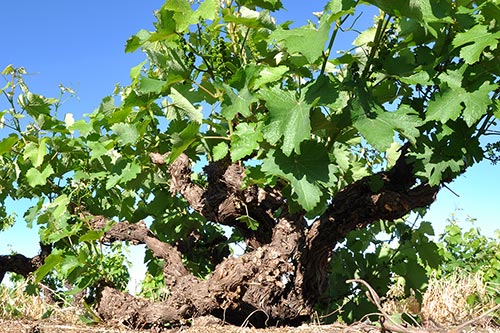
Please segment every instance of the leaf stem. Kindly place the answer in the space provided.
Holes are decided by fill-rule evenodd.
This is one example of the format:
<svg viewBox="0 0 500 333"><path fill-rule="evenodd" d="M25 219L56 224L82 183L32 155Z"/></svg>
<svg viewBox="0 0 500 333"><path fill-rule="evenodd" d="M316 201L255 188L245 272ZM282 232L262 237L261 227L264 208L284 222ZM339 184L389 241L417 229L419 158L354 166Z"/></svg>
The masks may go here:
<svg viewBox="0 0 500 333"><path fill-rule="evenodd" d="M362 75L363 78L367 78L369 75L370 69L378 49L383 37L383 33L387 27L388 23L389 23L389 19L386 20L385 17L386 16L385 12L381 11L379 20L376 32L373 43L374 43L371 48L370 53L366 62Z"/></svg>
<svg viewBox="0 0 500 333"><path fill-rule="evenodd" d="M212 139L223 140L230 141L232 140L228 137L220 136L205 136L202 138L207 139Z"/></svg>
<svg viewBox="0 0 500 333"><path fill-rule="evenodd" d="M336 22L335 26L326 51L323 52L323 60L322 67L320 72L320 76L324 74L328 60L332 50L334 42L336 38L338 31L342 25L347 19L350 15L346 15L342 18L339 18Z"/></svg>
<svg viewBox="0 0 500 333"><path fill-rule="evenodd" d="M218 99L217 95L213 93L206 88L204 86L197 82L193 80L192 82L196 85L202 90L212 97L212 98L217 99Z"/></svg>

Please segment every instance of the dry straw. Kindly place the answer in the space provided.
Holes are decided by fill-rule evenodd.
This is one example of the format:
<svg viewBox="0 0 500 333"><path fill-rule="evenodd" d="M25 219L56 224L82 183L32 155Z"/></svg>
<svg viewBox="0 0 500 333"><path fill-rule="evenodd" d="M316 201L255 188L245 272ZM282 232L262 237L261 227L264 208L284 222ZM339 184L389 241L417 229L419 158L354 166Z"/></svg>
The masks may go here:
<svg viewBox="0 0 500 333"><path fill-rule="evenodd" d="M28 295L25 291L28 283L24 281L18 282L13 286L0 285L0 319L10 320L15 318L35 321L47 318L52 321L68 323L75 323L79 322L79 318L80 312L78 308L73 306L60 306L52 301L49 296L41 295ZM48 288L43 286L41 288Z"/></svg>
<svg viewBox="0 0 500 333"><path fill-rule="evenodd" d="M404 285L396 283L392 286L387 295L386 299L388 299L384 304L384 308L387 313L394 314L400 314L405 313L419 316L424 324L424 326L440 326L445 327L453 325L457 325L477 317L489 309L493 308L496 304L494 298L500 296L500 286L486 283L484 280L482 272L472 273L458 271L446 277L438 279L434 276L431 276L428 287L423 297L421 306L413 295L407 298L401 298L404 294ZM487 325L491 319L496 315L496 319L500 317L500 313L495 313L475 325Z"/></svg>

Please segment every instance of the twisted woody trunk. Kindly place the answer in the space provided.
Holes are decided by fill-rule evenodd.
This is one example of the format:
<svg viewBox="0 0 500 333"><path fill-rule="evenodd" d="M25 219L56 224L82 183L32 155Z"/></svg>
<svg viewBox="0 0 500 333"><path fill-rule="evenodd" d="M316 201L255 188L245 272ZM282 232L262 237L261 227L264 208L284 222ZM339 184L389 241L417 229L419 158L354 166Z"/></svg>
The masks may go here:
<svg viewBox="0 0 500 333"><path fill-rule="evenodd" d="M107 320L119 320L131 326L137 326L181 323L189 318L207 315L213 315L233 324L240 324L247 320L257 327L278 324L297 324L309 318L316 303L327 287L328 262L334 247L349 232L355 229L362 228L379 219L393 220L402 217L414 208L426 206L434 201L438 188L424 184L416 185L404 153L390 171L379 173L384 185L375 193L370 190L368 177L349 185L336 195L326 211L312 224L306 223L303 213L289 214L287 205L278 188L264 189L254 186L242 190L241 186L245 168L239 165L220 162L213 163L205 168L209 185L204 189L192 182L189 158L183 154L167 168L171 176L171 193L183 196L190 206L209 220L238 229L247 241L247 252L238 258L230 257L222 261L208 279L201 280L193 276L183 265L181 252L175 247L161 242L142 224L116 223L105 236L105 242L128 240L146 244L157 257L164 259L164 279L171 292L168 300L162 303L154 303L136 298L108 287L102 288L97 311ZM259 229L253 230L237 219L241 216L248 215L259 222ZM151 154L152 162L160 166L164 160L159 154ZM278 218L274 217L277 210L281 212Z"/></svg>

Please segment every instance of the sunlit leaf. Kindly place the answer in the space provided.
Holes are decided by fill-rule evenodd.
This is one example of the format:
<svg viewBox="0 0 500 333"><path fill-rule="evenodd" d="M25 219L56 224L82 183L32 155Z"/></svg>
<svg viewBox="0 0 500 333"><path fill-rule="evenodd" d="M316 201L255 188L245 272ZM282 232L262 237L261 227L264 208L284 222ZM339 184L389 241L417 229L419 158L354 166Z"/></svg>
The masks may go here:
<svg viewBox="0 0 500 333"><path fill-rule="evenodd" d="M136 142L139 137L139 133L137 129L133 124L121 123L116 123L118 124L114 124L111 128L118 136L119 140L122 145L132 144Z"/></svg>
<svg viewBox="0 0 500 333"><path fill-rule="evenodd" d="M231 138L231 158L234 162L243 158L251 154L255 150L259 148L259 143L263 138L260 128L244 123L237 126Z"/></svg>
<svg viewBox="0 0 500 333"><path fill-rule="evenodd" d="M5 138L0 141L0 155L7 153L7 152L11 151L12 148L19 140L18 136L14 134L10 134L9 136Z"/></svg>
<svg viewBox="0 0 500 333"><path fill-rule="evenodd" d="M287 156L281 152L276 150L271 150L268 155L263 161L262 169L263 171L283 178L290 182L294 193L297 195L297 201L305 210L313 210L319 202L322 194L321 182L328 184L331 180L328 155L324 147L314 142L308 141L302 145L301 154L294 154Z"/></svg>
<svg viewBox="0 0 500 333"><path fill-rule="evenodd" d="M266 105L269 109L270 115L268 124L263 129L264 138L272 144L276 144L281 137L283 137L282 152L289 157L293 150L300 153L300 143L310 137L311 126L310 125L310 105L307 104L302 96L297 98L295 93L291 91L285 91L276 87L261 89L260 97L265 100Z"/></svg>

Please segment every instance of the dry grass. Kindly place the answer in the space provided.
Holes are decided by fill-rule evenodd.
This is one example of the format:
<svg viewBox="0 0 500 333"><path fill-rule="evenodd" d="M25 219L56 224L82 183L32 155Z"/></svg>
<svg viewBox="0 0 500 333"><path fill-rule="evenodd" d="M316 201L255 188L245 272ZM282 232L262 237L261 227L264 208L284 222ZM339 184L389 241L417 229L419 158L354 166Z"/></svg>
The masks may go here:
<svg viewBox="0 0 500 333"><path fill-rule="evenodd" d="M17 282L14 287L8 287L0 284L0 319L7 320L16 319L20 319L32 321L36 321L49 318L56 322L62 322L72 324L81 322L79 318L81 311L77 307L65 306L61 307L53 302L43 295L28 295L25 291L28 282Z"/></svg>
<svg viewBox="0 0 500 333"><path fill-rule="evenodd" d="M478 272L474 274L462 272L456 272L450 276L440 279L433 277L430 278L428 289L423 296L422 304L420 305L414 296L401 300L396 301L392 300L388 301L384 304L384 308L388 313L397 314L406 313L419 316L424 324L434 326L441 326L445 327L453 325L457 325L477 317L489 309L493 308L496 304L494 298L500 296L500 286L485 283L482 272ZM388 298L393 299L405 294L402 285L395 284L388 293ZM498 312L476 324L484 325L493 324L492 317L500 318L500 313Z"/></svg>
<svg viewBox="0 0 500 333"><path fill-rule="evenodd" d="M387 301L384 305L385 311L390 314L408 313L420 316L424 327L448 327L462 323L483 313L495 305L494 296L500 295L500 286L487 285L484 281L481 274L457 274L444 279L431 278L427 292L424 295L422 307L413 297L398 301ZM105 327L103 322L96 326L83 325L79 317L85 312L83 308L71 306L61 307L50 301L47 297L27 295L24 291L27 283L19 283L14 287L0 286L0 332L48 332L52 333L63 332L103 332L107 333L118 332L138 332L119 327ZM272 328L265 330L266 333L273 332L279 333L326 332L380 332L380 328L370 324L359 323L349 326L337 324L331 325L309 325L297 328ZM194 320L192 328L175 329L175 332L183 332L224 333L233 332L244 333L265 331L245 328L229 327L218 324L212 325L201 320ZM485 320L479 323L482 327L477 327L472 331L479 332L493 332L500 333L500 329L491 327L492 321ZM389 295L396 298L404 293L401 285L396 284L391 290ZM472 307L467 301L472 295L476 295L476 301ZM500 318L500 314L497 310L496 318Z"/></svg>
<svg viewBox="0 0 500 333"><path fill-rule="evenodd" d="M424 321L437 322L443 325L454 325L474 318L496 305L494 297L500 295L500 286L485 283L482 273L468 274L457 272L444 279L431 279L428 290L424 296L423 301L421 315ZM497 312L495 316L500 317L500 313ZM473 298L474 302L470 302ZM488 324L483 322L482 324Z"/></svg>

